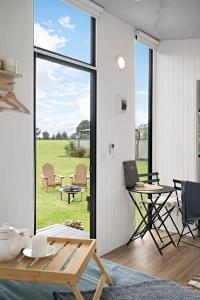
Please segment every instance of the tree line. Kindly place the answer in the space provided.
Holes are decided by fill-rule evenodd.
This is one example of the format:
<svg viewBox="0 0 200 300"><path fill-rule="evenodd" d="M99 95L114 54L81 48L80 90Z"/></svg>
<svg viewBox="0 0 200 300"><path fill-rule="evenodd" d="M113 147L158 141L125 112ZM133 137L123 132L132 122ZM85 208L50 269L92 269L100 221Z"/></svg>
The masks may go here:
<svg viewBox="0 0 200 300"><path fill-rule="evenodd" d="M55 134L49 135L51 134L47 131L46 131L40 132L42 131L38 128L37 127L35 132L36 136L36 139L53 140L72 140L76 139L80 132L80 130L87 129L91 128L90 127L90 122L87 120L82 120L78 125L76 128L76 132L71 134L69 137L68 134L66 131L60 132L59 131Z"/></svg>

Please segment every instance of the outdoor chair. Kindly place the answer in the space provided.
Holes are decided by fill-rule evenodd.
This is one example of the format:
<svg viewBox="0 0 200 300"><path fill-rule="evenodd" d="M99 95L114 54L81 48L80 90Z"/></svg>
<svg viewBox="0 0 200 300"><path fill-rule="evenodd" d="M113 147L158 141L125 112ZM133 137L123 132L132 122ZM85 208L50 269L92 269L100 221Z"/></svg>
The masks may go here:
<svg viewBox="0 0 200 300"><path fill-rule="evenodd" d="M186 235L191 234L192 238L194 239L200 236L196 236L195 237L194 232L198 232L199 235L199 226L198 222L194 222L193 227L192 229L191 226L192 225L187 224L185 227L184 225L180 234L179 232L179 239L177 243L177 247L178 246L180 242L191 245L192 246L199 248L199 247L190 243L183 241L182 242L182 238ZM181 180L173 179L174 187L176 191L177 206L180 214L182 218L182 203L181 198L182 186L182 182Z"/></svg>
<svg viewBox="0 0 200 300"><path fill-rule="evenodd" d="M83 164L80 164L76 166L76 168L75 173L70 176L71 180L71 184L73 185L82 186L80 187L85 187L86 191L87 189L87 181L89 178L89 176L87 176L87 166Z"/></svg>
<svg viewBox="0 0 200 300"><path fill-rule="evenodd" d="M55 174L54 170L54 166L52 164L48 163L47 163L42 166L42 186L47 189L46 190L48 193L48 188L51 187L62 187L62 181L64 178L64 176L57 174ZM56 180L56 177L60 178L60 180Z"/></svg>

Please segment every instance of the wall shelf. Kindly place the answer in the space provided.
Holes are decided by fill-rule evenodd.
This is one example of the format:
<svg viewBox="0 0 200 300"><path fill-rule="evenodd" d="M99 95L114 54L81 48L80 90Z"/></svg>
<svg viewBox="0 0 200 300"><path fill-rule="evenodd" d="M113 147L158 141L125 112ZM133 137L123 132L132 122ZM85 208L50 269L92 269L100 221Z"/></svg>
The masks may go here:
<svg viewBox="0 0 200 300"><path fill-rule="evenodd" d="M21 74L16 73L7 71L0 69L0 75L2 76L6 75L4 76L7 76L15 78L20 78L24 76Z"/></svg>

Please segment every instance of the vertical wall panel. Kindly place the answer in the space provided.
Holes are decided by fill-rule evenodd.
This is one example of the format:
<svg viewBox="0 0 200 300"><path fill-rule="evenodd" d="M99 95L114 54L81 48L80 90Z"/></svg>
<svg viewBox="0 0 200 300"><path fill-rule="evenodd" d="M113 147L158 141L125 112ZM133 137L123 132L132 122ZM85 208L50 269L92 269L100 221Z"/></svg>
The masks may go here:
<svg viewBox="0 0 200 300"><path fill-rule="evenodd" d="M0 168L1 172L0 197L0 224L6 222L17 227L28 227L33 229L34 221L34 178L33 173L34 169L33 158L33 1L22 0L18 1L8 0L0 0L0 58L13 57L18 59L19 67L19 72L25 76L16 80L15 90L17 98L30 109L31 114L24 114L17 112L0 112Z"/></svg>
<svg viewBox="0 0 200 300"><path fill-rule="evenodd" d="M133 29L124 23L105 12L98 22L98 60L97 87L98 91L97 96L97 191L97 236L98 250L100 254L107 252L127 242L133 229L133 206L125 190L124 185L122 162L126 160L130 160L134 158L134 63L134 46ZM126 69L120 70L117 65L117 56L124 56L126 63ZM126 97L128 106L127 112L120 112L120 97ZM109 157L109 143L115 143L115 148L113 157Z"/></svg>
<svg viewBox="0 0 200 300"><path fill-rule="evenodd" d="M155 55L155 77L154 82L155 86L154 109L154 153L153 162L154 170L160 171L161 183L171 185L173 178L188 180L197 180L197 166L198 162L197 151L196 110L196 80L200 79L200 40L179 40L175 41L163 41ZM174 210L173 217L180 229L182 225L181 216ZM172 224L168 220L168 228L172 231L174 231Z"/></svg>
<svg viewBox="0 0 200 300"><path fill-rule="evenodd" d="M199 79L200 71L199 65L200 55L200 44L198 40L181 40L179 41L163 41L160 46L155 56L155 86L154 113L154 127L156 127L154 138L154 169L158 170L160 174L162 182L166 184L171 184L173 178L196 180L196 80Z"/></svg>

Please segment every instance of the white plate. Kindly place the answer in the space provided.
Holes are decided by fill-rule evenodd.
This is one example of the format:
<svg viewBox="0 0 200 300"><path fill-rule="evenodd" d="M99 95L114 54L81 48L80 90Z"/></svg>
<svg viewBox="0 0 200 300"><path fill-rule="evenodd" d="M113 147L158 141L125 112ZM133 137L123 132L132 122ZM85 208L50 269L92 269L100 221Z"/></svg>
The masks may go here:
<svg viewBox="0 0 200 300"><path fill-rule="evenodd" d="M33 255L32 252L32 248L26 248L23 250L23 254L28 257L33 258L42 258L50 256L54 254L55 254L55 247L51 245L48 245L47 252L44 254L40 255L36 256L38 255Z"/></svg>

